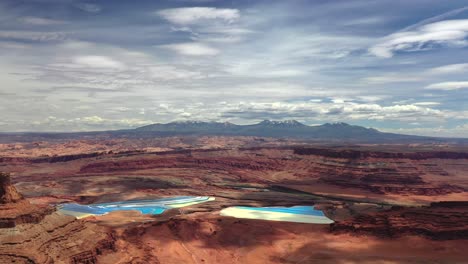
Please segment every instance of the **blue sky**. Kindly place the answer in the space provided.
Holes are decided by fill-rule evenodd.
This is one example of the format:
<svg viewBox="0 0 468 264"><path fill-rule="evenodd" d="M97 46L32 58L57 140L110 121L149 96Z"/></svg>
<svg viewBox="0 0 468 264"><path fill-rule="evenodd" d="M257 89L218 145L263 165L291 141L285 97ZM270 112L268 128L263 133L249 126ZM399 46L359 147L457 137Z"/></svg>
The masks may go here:
<svg viewBox="0 0 468 264"><path fill-rule="evenodd" d="M119 0L98 1L64 0L1 0L0 5L0 131L73 131L113 129L135 127L151 123L189 120L228 121L240 124L254 123L264 119L284 120L295 119L310 125L328 122L343 122L377 128L381 130L409 134L468 137L468 0L437 1L429 0L395 1L385 0L307 1L303 0L275 1L227 1L193 0L141 1Z"/></svg>

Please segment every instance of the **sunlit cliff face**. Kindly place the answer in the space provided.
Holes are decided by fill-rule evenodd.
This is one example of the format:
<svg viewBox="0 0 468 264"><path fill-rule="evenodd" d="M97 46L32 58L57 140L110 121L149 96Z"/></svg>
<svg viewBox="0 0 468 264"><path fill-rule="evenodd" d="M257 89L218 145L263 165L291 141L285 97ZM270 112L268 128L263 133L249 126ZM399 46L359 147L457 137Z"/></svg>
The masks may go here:
<svg viewBox="0 0 468 264"><path fill-rule="evenodd" d="M426 0L406 1L286 1L140 1L136 4L128 1L71 1L39 0L25 1L5 0L0 2L0 109L2 113L0 131L57 131L100 130L136 127L152 123L182 120L227 121L242 124L254 123L266 119L278 120L295 119L309 125L330 122L345 122L400 133L446 136L466 136L468 132L467 118L468 80L465 75L467 70L468 0L443 2Z"/></svg>

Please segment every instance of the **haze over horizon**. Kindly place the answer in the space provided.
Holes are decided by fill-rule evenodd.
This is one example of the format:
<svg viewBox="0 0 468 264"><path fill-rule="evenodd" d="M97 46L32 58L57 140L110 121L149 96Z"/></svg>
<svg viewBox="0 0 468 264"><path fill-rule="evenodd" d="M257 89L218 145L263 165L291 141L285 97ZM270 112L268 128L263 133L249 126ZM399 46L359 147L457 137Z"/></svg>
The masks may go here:
<svg viewBox="0 0 468 264"><path fill-rule="evenodd" d="M416 0L412 1L368 0L332 1L251 1L247 0L219 1L214 0L138 1L31 0L27 1L3 0L0 4L0 92L0 132L29 131L82 131L132 128L154 123L167 123L172 121L197 120L250 124L265 120L297 120L308 125L341 122L397 133L435 136L468 137L468 0L444 1Z"/></svg>

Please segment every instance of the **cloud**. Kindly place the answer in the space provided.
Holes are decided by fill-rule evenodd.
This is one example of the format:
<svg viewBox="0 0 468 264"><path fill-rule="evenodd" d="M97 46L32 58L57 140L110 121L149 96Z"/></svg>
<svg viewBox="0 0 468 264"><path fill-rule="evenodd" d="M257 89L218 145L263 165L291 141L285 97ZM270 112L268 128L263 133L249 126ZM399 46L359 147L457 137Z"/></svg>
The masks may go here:
<svg viewBox="0 0 468 264"><path fill-rule="evenodd" d="M433 136L435 135L445 137L456 137L465 138L468 134L468 124L463 124L453 127L445 127L441 126L435 127L425 127L409 128L387 129L381 129L381 131L388 132L404 134L408 134L428 136ZM414 124L417 125L419 124Z"/></svg>
<svg viewBox="0 0 468 264"><path fill-rule="evenodd" d="M149 77L154 79L165 80L173 80L194 79L202 79L206 77L205 75L200 72L187 70L170 65L150 65L145 69L148 73Z"/></svg>
<svg viewBox="0 0 468 264"><path fill-rule="evenodd" d="M89 87L81 86L56 86L52 87L43 89L36 89L35 91L42 94L47 93L49 94L52 93L56 94L61 93L67 94L78 93L87 93L89 97L94 97L99 93L129 93L130 89L126 88L116 89L112 89L112 87L108 88Z"/></svg>
<svg viewBox="0 0 468 264"><path fill-rule="evenodd" d="M68 22L61 20L57 20L45 18L28 16L29 17L24 17L20 19L19 19L22 23L30 25L44 26L51 25L60 25L65 24Z"/></svg>
<svg viewBox="0 0 468 264"><path fill-rule="evenodd" d="M68 37L66 33L62 32L50 32L28 31L16 31L0 30L0 39L12 40L29 41L44 42L48 42L63 41L68 39Z"/></svg>
<svg viewBox="0 0 468 264"><path fill-rule="evenodd" d="M364 78L360 79L366 83L379 84L391 83L408 82L416 82L421 81L422 77L420 76L396 73L386 73L385 75L364 77Z"/></svg>
<svg viewBox="0 0 468 264"><path fill-rule="evenodd" d="M395 121L409 122L420 121L418 122L439 120L451 114L437 109L410 104L399 104L387 106L383 106L375 103L358 103L350 101L340 100L333 100L333 102L315 102L311 101L293 102L286 102L282 101L261 103L257 102L247 102L235 104L226 103L222 107L221 117L256 120L269 119L296 119L308 121L313 120L327 122L331 121L354 120Z"/></svg>
<svg viewBox="0 0 468 264"><path fill-rule="evenodd" d="M395 52L403 52L420 51L432 49L438 46L460 46L462 47L468 45L466 38L468 35L468 19L462 19L458 20L447 20L424 25L410 31L398 32L390 35L382 39L380 42L369 49L370 53L378 57L389 58L393 56Z"/></svg>
<svg viewBox="0 0 468 264"><path fill-rule="evenodd" d="M452 82L444 82L432 84L425 87L425 89L436 90L444 90L448 91L451 90L468 89L468 81L454 81Z"/></svg>
<svg viewBox="0 0 468 264"><path fill-rule="evenodd" d="M106 45L80 42L67 42L55 46L53 55L47 58L43 64L29 65L23 66L29 69L25 74L17 77L42 85L35 85L33 90L30 84L28 89L34 93L53 94L63 97L80 97L86 96L96 98L108 97L123 93L127 93L137 91L152 94L156 90L167 86L170 80L171 88L175 89L184 83L191 80L200 80L217 73L213 69L175 63L161 62L149 54Z"/></svg>
<svg viewBox="0 0 468 264"><path fill-rule="evenodd" d="M98 116L87 116L89 117L84 117L78 120L81 120L86 123L91 124L98 124L104 122L104 119Z"/></svg>
<svg viewBox="0 0 468 264"><path fill-rule="evenodd" d="M440 103L438 102L416 102L418 103L413 103L413 105L420 106L431 106L440 105Z"/></svg>
<svg viewBox="0 0 468 264"><path fill-rule="evenodd" d="M367 17L359 18L343 22L343 25L346 26L353 26L370 25L381 24L388 21L388 18L377 16L369 16L371 17Z"/></svg>
<svg viewBox="0 0 468 264"><path fill-rule="evenodd" d="M205 44L193 42L194 43L184 43L174 44L164 45L163 47L167 48L176 52L181 55L194 56L214 56L219 54L220 52L219 50L209 46Z"/></svg>
<svg viewBox="0 0 468 264"><path fill-rule="evenodd" d="M124 68L124 64L109 57L103 56L78 56L73 59L73 62L78 65L84 67L98 68L119 69Z"/></svg>
<svg viewBox="0 0 468 264"><path fill-rule="evenodd" d="M467 72L465 56L468 49L442 49L422 54L408 52L461 44L449 40L441 42L410 40L416 47L386 47L395 58L388 61L364 54L368 48L387 41L379 38L379 32L395 33L402 28L400 21L408 21L459 4L427 3L428 7L423 10L415 3L398 3L389 8L378 1L349 1L318 3L307 1L236 1L225 5L219 1L213 2L213 7L189 8L193 6L206 6L192 1L145 1L137 6L126 0L116 5L113 1L77 0L42 0L26 1L22 7L0 0L0 54L0 79L2 83L0 108L5 117L1 130L25 130L36 131L52 129L66 131L85 129L100 130L128 127L124 120L140 119L167 122L183 118L190 119L251 123L265 118L278 119L300 119L310 124L341 121L368 126L412 127L411 123L419 122L421 126L436 127L446 122L455 125L465 121L468 114L463 103L467 100L468 89L449 92L422 89L427 85L450 81L468 81L463 74ZM429 32L452 32L443 26L424 28L441 20L454 19L443 16L433 20L425 20L398 33L419 35ZM75 3L99 4L98 8L90 6L75 7ZM58 119L45 124L40 122L51 115ZM37 12L37 5L44 5L48 14ZM395 56L403 51L408 53L404 56ZM42 124L30 126L35 120ZM331 16L335 18L335 23L330 23ZM465 32L457 26L456 32Z"/></svg>
<svg viewBox="0 0 468 264"><path fill-rule="evenodd" d="M90 13L99 13L102 9L99 5L95 4L85 3L76 3L75 6L76 7L81 10Z"/></svg>
<svg viewBox="0 0 468 264"><path fill-rule="evenodd" d="M184 8L175 8L162 10L157 12L157 14L172 23L184 25L197 23L197 22L205 20L211 20L215 19L222 20L228 22L232 22L238 19L240 16L239 10L235 9L220 8L204 7L186 7Z"/></svg>
<svg viewBox="0 0 468 264"><path fill-rule="evenodd" d="M468 63L463 63L459 64L454 64L446 65L438 67L433 68L428 71L431 74L449 74L460 73L464 73L468 72Z"/></svg>
<svg viewBox="0 0 468 264"><path fill-rule="evenodd" d="M417 23L407 27L400 31L408 31L417 28L426 24L432 23L443 20L450 17L457 15L463 12L468 10L468 6L460 8L459 8L436 16L425 19Z"/></svg>
<svg viewBox="0 0 468 264"><path fill-rule="evenodd" d="M73 118L68 118L53 116L49 116L41 120L37 120L31 123L31 127L41 130L38 131L60 131L64 128L69 127L73 127L77 130L86 131L95 130L100 128L104 126L116 129L124 127L137 127L154 123L153 121L136 118L106 118L95 115L90 116L86 116ZM41 128L45 127L47 129L41 129Z"/></svg>

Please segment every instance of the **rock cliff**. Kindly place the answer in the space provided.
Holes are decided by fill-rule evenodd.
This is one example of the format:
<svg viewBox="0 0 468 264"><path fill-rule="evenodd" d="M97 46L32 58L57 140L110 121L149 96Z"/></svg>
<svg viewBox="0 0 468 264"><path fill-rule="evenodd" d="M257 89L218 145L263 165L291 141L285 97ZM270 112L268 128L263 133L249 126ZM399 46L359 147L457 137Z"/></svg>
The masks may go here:
<svg viewBox="0 0 468 264"><path fill-rule="evenodd" d="M347 232L355 234L369 234L384 237L396 237L406 235L422 235L437 240L468 239L468 202L441 202L439 203L433 203L429 206L425 207L395 207L389 210L379 212L372 214L361 214L348 221L337 222L331 225L331 230L336 233Z"/></svg>
<svg viewBox="0 0 468 264"><path fill-rule="evenodd" d="M32 204L20 194L10 182L10 175L0 172L0 263L45 263L71 263L76 264L81 263L92 264L97 263L99 255L113 250L115 240L113 234L106 229L91 223L81 221L69 216L61 215L51 207L42 207Z"/></svg>

